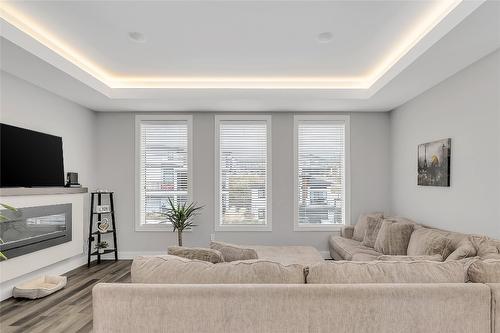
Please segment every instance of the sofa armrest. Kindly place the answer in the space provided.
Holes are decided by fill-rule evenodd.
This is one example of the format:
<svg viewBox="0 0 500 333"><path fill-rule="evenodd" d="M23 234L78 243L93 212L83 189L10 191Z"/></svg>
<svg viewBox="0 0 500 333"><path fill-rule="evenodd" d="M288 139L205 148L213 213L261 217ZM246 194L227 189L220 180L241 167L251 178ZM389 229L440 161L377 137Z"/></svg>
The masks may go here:
<svg viewBox="0 0 500 333"><path fill-rule="evenodd" d="M346 226L342 228L340 233L341 237L349 239L352 239L354 231L354 226Z"/></svg>

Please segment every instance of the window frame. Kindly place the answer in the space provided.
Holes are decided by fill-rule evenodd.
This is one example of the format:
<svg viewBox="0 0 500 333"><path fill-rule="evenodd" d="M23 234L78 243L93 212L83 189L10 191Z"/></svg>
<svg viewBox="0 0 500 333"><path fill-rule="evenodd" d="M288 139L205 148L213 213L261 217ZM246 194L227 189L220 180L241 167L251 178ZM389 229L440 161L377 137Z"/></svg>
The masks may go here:
<svg viewBox="0 0 500 333"><path fill-rule="evenodd" d="M272 115L215 115L215 170L215 185L214 198L215 204L214 215L215 231L272 231L272 134ZM267 147L266 187L267 193L266 204L267 216L265 225L221 225L220 221L221 215L221 211L220 156L220 124L226 121L242 122L262 121L266 121Z"/></svg>
<svg viewBox="0 0 500 333"><path fill-rule="evenodd" d="M142 198L143 192L141 188L141 124L150 122L151 123L168 123L185 121L187 125L187 199L190 203L193 199L193 130L192 132L193 124L192 115L136 115L135 118L135 220L134 218L135 231L166 231L171 232L172 224L170 223L156 225L152 224L149 225L142 223L141 208Z"/></svg>
<svg viewBox="0 0 500 333"><path fill-rule="evenodd" d="M293 203L294 211L294 231L338 231L344 227L351 224L350 215L351 217L350 198L350 115L294 115L293 138L294 162L293 160L294 167L293 176L294 192ZM299 181L298 166L298 156L299 124L304 122L319 123L329 122L336 123L341 123L345 125L344 138L344 200L342 213L343 215L343 224L334 225L314 224L299 224L299 206L298 199L299 195L298 190Z"/></svg>

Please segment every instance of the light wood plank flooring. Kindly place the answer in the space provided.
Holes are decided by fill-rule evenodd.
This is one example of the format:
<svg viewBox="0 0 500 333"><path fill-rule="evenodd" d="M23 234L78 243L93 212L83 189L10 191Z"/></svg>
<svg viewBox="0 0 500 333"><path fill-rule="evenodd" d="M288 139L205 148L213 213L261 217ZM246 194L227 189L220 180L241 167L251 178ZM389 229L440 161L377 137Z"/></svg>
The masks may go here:
<svg viewBox="0 0 500 333"><path fill-rule="evenodd" d="M116 282L125 283L130 282L130 272L131 260L120 260L116 261L102 261L100 265L92 264L90 268L85 265L65 274L68 278L67 286L54 294L38 300L23 300L10 298L0 303L0 333L21 332L46 332L55 333L62 332L66 333L73 332L92 332L92 287L99 282Z"/></svg>

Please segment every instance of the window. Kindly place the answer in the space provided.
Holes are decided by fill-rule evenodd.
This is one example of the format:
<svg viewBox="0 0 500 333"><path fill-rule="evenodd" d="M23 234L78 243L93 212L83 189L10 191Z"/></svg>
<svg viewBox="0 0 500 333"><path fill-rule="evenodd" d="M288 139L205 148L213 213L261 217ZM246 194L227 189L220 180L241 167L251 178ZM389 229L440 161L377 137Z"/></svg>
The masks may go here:
<svg viewBox="0 0 500 333"><path fill-rule="evenodd" d="M325 230L334 230L349 222L349 185L347 176L349 171L349 116L295 116L294 122L295 196L295 223L294 230L298 231Z"/></svg>
<svg viewBox="0 0 500 333"><path fill-rule="evenodd" d="M136 230L140 231L157 230L171 230L171 226L166 220L166 214L169 208L169 198L175 203L183 203L191 200L191 134L192 120L191 116L138 116L136 118Z"/></svg>
<svg viewBox="0 0 500 333"><path fill-rule="evenodd" d="M216 116L216 231L241 231L245 230L258 231L271 231L271 139L270 132L271 120L270 116Z"/></svg>

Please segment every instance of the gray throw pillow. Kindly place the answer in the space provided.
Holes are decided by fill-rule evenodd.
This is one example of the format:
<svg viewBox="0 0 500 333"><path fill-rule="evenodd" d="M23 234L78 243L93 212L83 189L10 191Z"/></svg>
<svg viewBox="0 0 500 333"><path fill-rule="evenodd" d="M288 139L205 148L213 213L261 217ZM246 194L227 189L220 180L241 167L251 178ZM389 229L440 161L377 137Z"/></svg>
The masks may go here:
<svg viewBox="0 0 500 333"><path fill-rule="evenodd" d="M431 256L436 254L440 254L445 260L452 251L451 244L451 240L445 236L447 234L439 230L428 228L420 228L414 231L411 236L407 251L407 256Z"/></svg>
<svg viewBox="0 0 500 333"><path fill-rule="evenodd" d="M172 246L168 248L168 254L185 258L205 261L213 263L217 263L224 262L223 254L218 250L206 248L198 248L194 247L190 248L188 247Z"/></svg>
<svg viewBox="0 0 500 333"><path fill-rule="evenodd" d="M367 217L367 227L366 229L364 238L362 242L362 245L369 247L374 248L377 237L382 224L382 220L377 218L369 217Z"/></svg>
<svg viewBox="0 0 500 333"><path fill-rule="evenodd" d="M352 239L356 240L357 241L362 242L364 238L368 223L368 219L369 217L377 219L383 219L383 213L371 213L369 214L364 214L360 215L357 222L354 226L354 230Z"/></svg>
<svg viewBox="0 0 500 333"><path fill-rule="evenodd" d="M413 229L413 224L403 223L396 223L388 220L384 220L379 231L375 244L375 250L384 254L389 255L406 255L408 246Z"/></svg>
<svg viewBox="0 0 500 333"><path fill-rule="evenodd" d="M217 250L221 252L224 259L224 261L228 262L240 260L247 260L258 259L257 253L254 249L232 244L222 242L218 242L212 241L209 248Z"/></svg>

